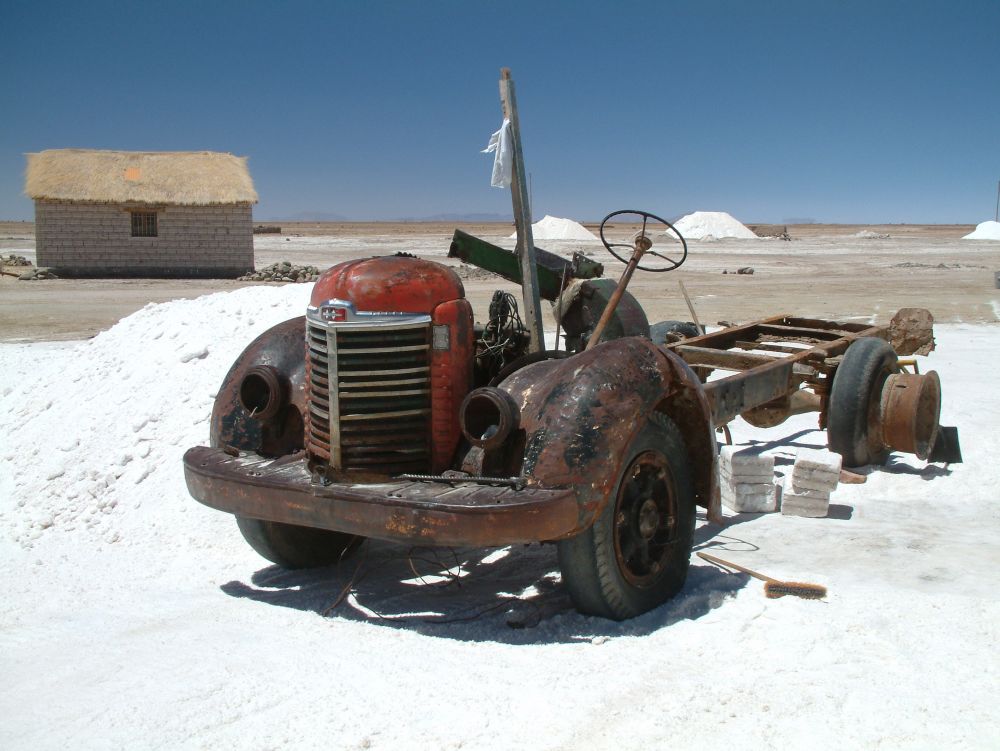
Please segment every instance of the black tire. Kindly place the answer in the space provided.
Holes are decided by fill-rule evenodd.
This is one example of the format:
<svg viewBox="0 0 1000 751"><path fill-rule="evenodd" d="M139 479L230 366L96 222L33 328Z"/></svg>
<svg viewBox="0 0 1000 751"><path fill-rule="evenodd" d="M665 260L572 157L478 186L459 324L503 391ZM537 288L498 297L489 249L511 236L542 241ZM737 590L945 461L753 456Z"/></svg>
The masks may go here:
<svg viewBox="0 0 1000 751"><path fill-rule="evenodd" d="M319 567L334 564L346 557L360 545L364 538L344 533L237 516L238 527L244 538L257 553L266 559L284 568L293 569Z"/></svg>
<svg viewBox="0 0 1000 751"><path fill-rule="evenodd" d="M857 340L849 346L833 377L828 408L827 431L829 450L841 454L844 467L854 468L884 463L890 450L883 444L879 423L881 391L887 377L898 369L896 353L888 343L879 338L865 337Z"/></svg>
<svg viewBox="0 0 1000 751"><path fill-rule="evenodd" d="M695 501L686 448L679 430L666 415L654 413L645 427L633 440L625 453L625 461L611 498L591 527L574 538L558 542L558 557L563 580L577 609L582 613L620 620L638 615L660 605L680 591L686 579L695 525Z"/></svg>

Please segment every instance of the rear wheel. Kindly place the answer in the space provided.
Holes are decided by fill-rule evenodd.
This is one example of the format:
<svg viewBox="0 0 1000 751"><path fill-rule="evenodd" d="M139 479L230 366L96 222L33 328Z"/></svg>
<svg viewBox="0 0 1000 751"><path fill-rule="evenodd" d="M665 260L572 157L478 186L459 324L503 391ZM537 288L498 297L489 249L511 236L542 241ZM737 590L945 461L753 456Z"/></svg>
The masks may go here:
<svg viewBox="0 0 1000 751"><path fill-rule="evenodd" d="M695 523L694 496L685 447L680 432L671 420L662 414L654 413L645 427L633 440L626 453L627 458L612 497L592 526L581 534L558 544L558 555L563 578L575 605L581 612L617 620L633 617L660 605L678 592L686 579Z"/></svg>
<svg viewBox="0 0 1000 751"><path fill-rule="evenodd" d="M319 567L337 563L356 549L364 538L345 533L236 516L238 527L244 538L256 552L266 559L282 567L291 569Z"/></svg>
<svg viewBox="0 0 1000 751"><path fill-rule="evenodd" d="M842 455L844 467L854 467L884 463L890 452L883 442L880 415L881 392L887 377L898 370L896 353L888 343L879 338L865 337L857 340L849 346L834 375L830 393L827 423L828 445L831 450Z"/></svg>

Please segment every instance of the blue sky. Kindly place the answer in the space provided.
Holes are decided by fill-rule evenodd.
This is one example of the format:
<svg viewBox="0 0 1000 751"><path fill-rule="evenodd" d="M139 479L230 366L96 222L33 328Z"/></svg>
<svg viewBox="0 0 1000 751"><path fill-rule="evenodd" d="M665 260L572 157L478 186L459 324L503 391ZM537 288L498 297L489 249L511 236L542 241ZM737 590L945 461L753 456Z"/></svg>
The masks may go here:
<svg viewBox="0 0 1000 751"><path fill-rule="evenodd" d="M802 219L836 222L972 223L992 219L1000 170L1000 0L848 2L704 0L700 2L389 2L24 2L0 1L0 102L0 219L31 219L34 208L23 192L24 152L67 147L137 150L219 150L247 156L260 198L255 218L286 218L304 211L378 220L452 213L510 213L509 192L489 187L491 157L478 153L501 120L497 82L501 66L513 69L536 218L545 213L592 221L618 208L644 208L671 218L693 210L725 210L745 222Z"/></svg>

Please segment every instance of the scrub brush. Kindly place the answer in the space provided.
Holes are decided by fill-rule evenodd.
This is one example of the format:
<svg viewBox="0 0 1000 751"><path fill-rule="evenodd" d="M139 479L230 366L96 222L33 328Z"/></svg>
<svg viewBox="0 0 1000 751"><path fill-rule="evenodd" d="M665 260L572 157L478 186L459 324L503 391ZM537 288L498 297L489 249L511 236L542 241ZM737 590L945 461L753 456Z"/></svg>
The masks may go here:
<svg viewBox="0 0 1000 751"><path fill-rule="evenodd" d="M808 599L823 599L827 593L826 588L820 585L805 583L780 581L736 564L729 562L699 551L698 556L707 561L742 572L765 582L765 593L768 598L777 598L786 595L790 595Z"/></svg>

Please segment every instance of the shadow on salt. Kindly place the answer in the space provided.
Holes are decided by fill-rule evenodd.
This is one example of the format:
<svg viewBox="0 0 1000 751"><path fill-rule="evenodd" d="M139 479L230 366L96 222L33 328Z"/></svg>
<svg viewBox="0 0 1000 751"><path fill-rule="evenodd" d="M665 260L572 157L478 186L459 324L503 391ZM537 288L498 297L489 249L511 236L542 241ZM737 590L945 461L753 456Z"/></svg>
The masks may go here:
<svg viewBox="0 0 1000 751"><path fill-rule="evenodd" d="M522 644L587 642L617 636L640 636L709 614L747 584L747 576L726 574L711 566L692 565L683 591L667 603L639 617L620 623L577 614L560 579L555 545L536 544L501 548L410 548L369 539L355 555L336 566L319 569L290 571L273 565L253 573L249 582L232 581L220 587L226 594L329 618L362 622L456 640Z"/></svg>

